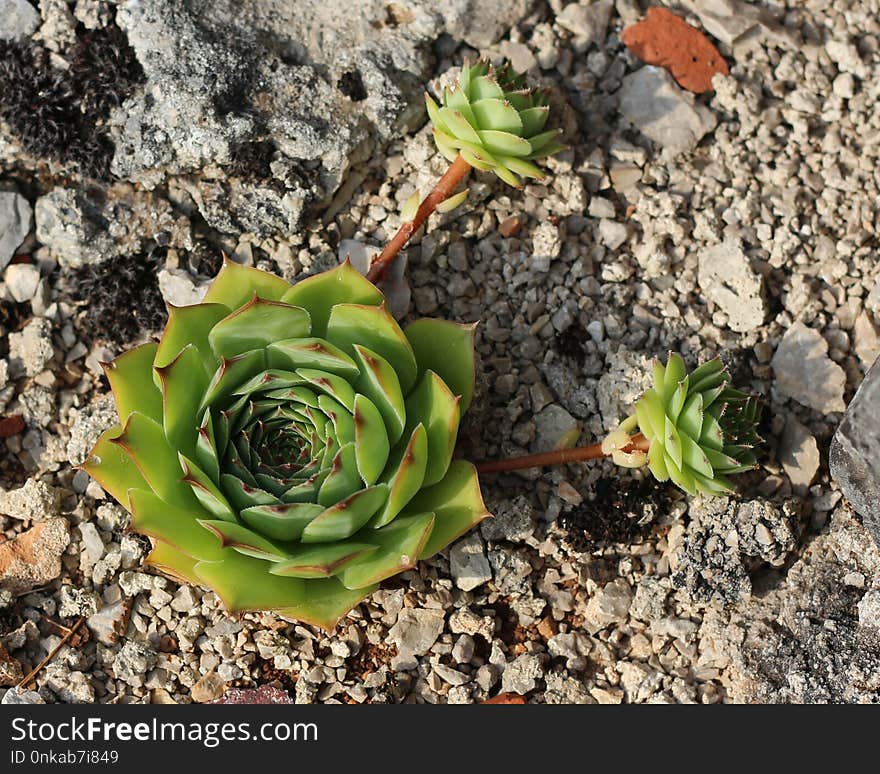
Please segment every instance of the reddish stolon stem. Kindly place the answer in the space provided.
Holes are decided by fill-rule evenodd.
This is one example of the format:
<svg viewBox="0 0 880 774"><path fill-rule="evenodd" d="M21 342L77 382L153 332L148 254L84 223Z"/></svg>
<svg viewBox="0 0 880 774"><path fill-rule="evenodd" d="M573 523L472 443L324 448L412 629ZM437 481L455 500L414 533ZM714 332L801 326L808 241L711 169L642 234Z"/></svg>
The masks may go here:
<svg viewBox="0 0 880 774"><path fill-rule="evenodd" d="M608 456L603 452L601 443L595 443L586 446L564 449L507 459L483 461L475 464L478 473L489 473L520 470L539 467L552 466L574 462L582 462L602 458ZM632 437L632 442L621 451L628 452L639 450L647 451L649 447L649 442L641 433Z"/></svg>
<svg viewBox="0 0 880 774"><path fill-rule="evenodd" d="M381 281L385 276L392 262L411 237L423 224L438 205L447 199L472 168L459 154L452 163L447 171L420 205L413 219L403 224L393 238L373 261L367 274L367 278L374 283Z"/></svg>

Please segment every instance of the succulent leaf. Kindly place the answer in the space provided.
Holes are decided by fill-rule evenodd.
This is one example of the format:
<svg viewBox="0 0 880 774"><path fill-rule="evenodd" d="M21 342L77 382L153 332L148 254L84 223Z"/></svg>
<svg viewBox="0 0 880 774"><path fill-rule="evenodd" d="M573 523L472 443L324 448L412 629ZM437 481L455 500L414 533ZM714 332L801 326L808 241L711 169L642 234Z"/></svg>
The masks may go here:
<svg viewBox="0 0 880 774"><path fill-rule="evenodd" d="M473 327L436 320L415 321L404 332L387 311L381 292L346 263L291 286L276 276L227 261L201 305L170 308L168 324L160 342L135 348L106 367L122 422L102 435L83 467L132 513L132 524L155 541L147 562L175 578L212 587L232 611L264 609L327 627L374 590L378 582L413 566L428 547L435 553L486 515L473 466L452 459L460 417L472 398L474 378Z"/></svg>
<svg viewBox="0 0 880 774"><path fill-rule="evenodd" d="M466 201L469 193L469 189L465 189L449 197L439 204L436 207L437 212L444 213L450 212Z"/></svg>
<svg viewBox="0 0 880 774"><path fill-rule="evenodd" d="M335 577L322 579L310 579L305 585L299 602L290 601L289 605L275 610L276 614L282 617L311 624L327 630L332 630L340 618L359 603L371 595L379 585L373 584L349 590Z"/></svg>
<svg viewBox="0 0 880 774"><path fill-rule="evenodd" d="M325 510L323 506L312 502L273 504L253 506L242 510L239 515L243 522L260 533L274 540L289 541L294 541L299 539L307 525Z"/></svg>
<svg viewBox="0 0 880 774"><path fill-rule="evenodd" d="M355 304L338 304L333 308L327 327L327 339L348 354L353 354L355 345L365 346L384 358L389 362L397 375L403 392L407 393L415 383L417 372L416 359L410 343L385 305L375 306Z"/></svg>
<svg viewBox="0 0 880 774"><path fill-rule="evenodd" d="M195 585L199 585L200 579L196 573L195 567L199 560L176 548L163 540L155 540L152 549L145 560L145 564L153 567L179 582Z"/></svg>
<svg viewBox="0 0 880 774"><path fill-rule="evenodd" d="M410 323L405 330L405 334L415 354L420 379L428 369L435 372L450 389L453 394L461 397L460 410L463 415L471 404L475 382L475 370L473 353L476 325L466 325L433 318L421 318Z"/></svg>
<svg viewBox="0 0 880 774"><path fill-rule="evenodd" d="M388 432L381 413L374 403L364 394L360 393L355 396L353 419L355 430L355 448L357 467L362 479L368 487L378 479L387 462L390 446Z"/></svg>
<svg viewBox="0 0 880 774"><path fill-rule="evenodd" d="M378 550L378 546L365 543L337 542L312 546L303 546L289 552L287 559L274 563L270 570L272 574L303 578L323 578L338 575L345 567L369 554Z"/></svg>
<svg viewBox="0 0 880 774"><path fill-rule="evenodd" d="M221 561L201 561L194 565L194 571L200 582L214 590L230 612L241 612L253 610L272 610L301 602L305 598L307 581L297 578L274 575L269 572L273 563L267 560L245 555L231 548L223 548Z"/></svg>
<svg viewBox="0 0 880 774"><path fill-rule="evenodd" d="M265 300L255 294L250 301L216 324L211 330L208 337L210 346L215 355L230 358L267 345L284 337L302 338L308 336L311 329L310 317L307 311L301 307Z"/></svg>
<svg viewBox="0 0 880 774"><path fill-rule="evenodd" d="M219 303L235 311L246 305L255 294L260 298L271 301L279 301L290 288L289 284L275 275L251 267L247 267L227 259L203 298L204 304Z"/></svg>
<svg viewBox="0 0 880 774"><path fill-rule="evenodd" d="M374 526L381 527L393 520L402 509L422 487L428 462L428 446L427 433L423 424L419 423L408 437L405 433L396 447L392 449L389 461L380 479L389 485L389 495L384 506L377 516Z"/></svg>
<svg viewBox="0 0 880 774"><path fill-rule="evenodd" d="M120 423L124 423L132 412L136 410L159 422L162 417L162 396L152 379L152 369L158 348L157 344L149 343L134 348L124 353L113 361L103 365L104 371L112 390Z"/></svg>
<svg viewBox="0 0 880 774"><path fill-rule="evenodd" d="M366 524L387 499L389 495L389 488L385 485L381 484L360 490L323 511L307 525L301 537L302 543L323 543L342 540L349 537Z"/></svg>
<svg viewBox="0 0 880 774"><path fill-rule="evenodd" d="M457 437L460 417L460 398L454 395L446 384L435 372L427 370L416 387L406 399L406 415L411 418L410 423L419 419L425 428L427 440L427 462L422 485L429 486L439 482L445 474L451 461Z"/></svg>
<svg viewBox="0 0 880 774"><path fill-rule="evenodd" d="M433 528L435 516L431 513L397 518L392 523L364 534L364 538L379 548L376 552L363 560L348 566L342 574L342 582L346 587L355 588L370 584L378 583L385 579L415 566Z"/></svg>
<svg viewBox="0 0 880 774"><path fill-rule="evenodd" d="M455 460L450 465L443 479L433 486L423 489L407 506L406 515L428 509L435 514L434 528L421 554L421 558L427 558L435 554L484 519L492 515L487 511L483 501L476 470L472 464L463 460Z"/></svg>
<svg viewBox="0 0 880 774"><path fill-rule="evenodd" d="M114 440L121 435L122 429L117 425L103 432L81 467L124 507L129 508L129 491L133 489L150 489L149 485L138 467L131 458Z"/></svg>
<svg viewBox="0 0 880 774"><path fill-rule="evenodd" d="M498 177L514 187L521 187L520 177L541 178L541 173L533 164L523 165L528 160L546 157L563 149L556 141L560 130L545 131L549 110L545 94L526 88L525 77L514 72L508 64L495 69L484 59L475 64L463 66L456 87L444 89L440 105L426 94L427 111L434 128L434 137L438 149L450 162L459 155L472 166L483 171L493 171Z"/></svg>
<svg viewBox="0 0 880 774"><path fill-rule="evenodd" d="M160 377L162 404L161 417L166 438L171 447L178 449L190 456L194 456L198 435L201 397L208 383L208 376L202 364L200 356L193 345L189 343L168 366L156 369Z"/></svg>
<svg viewBox="0 0 880 774"><path fill-rule="evenodd" d="M312 326L311 336L325 338L328 321L332 310L337 304L346 303L369 305L380 305L384 299L382 293L351 266L347 258L340 266L305 279L288 288L281 300L285 303L304 308L310 315Z"/></svg>
<svg viewBox="0 0 880 774"><path fill-rule="evenodd" d="M354 346L354 354L360 370L358 378L354 385L358 393L366 396L375 404L383 418L390 443L396 443L402 434L404 428L406 415L404 398L398 376L388 361L376 353L359 344Z"/></svg>
<svg viewBox="0 0 880 774"><path fill-rule="evenodd" d="M125 452L138 469L150 488L169 504L185 508L194 506L196 501L191 489L182 481L181 471L177 461L177 454L167 442L162 426L154 420L136 411L130 414L120 434L107 440Z"/></svg>
<svg viewBox="0 0 880 774"><path fill-rule="evenodd" d="M181 307L169 306L169 315L167 324L159 343L152 367L161 368L172 362L187 344L193 344L198 351L206 370L211 373L216 367L216 358L209 344L208 337L213 326L229 314L231 309L221 304L202 303L196 305Z"/></svg>

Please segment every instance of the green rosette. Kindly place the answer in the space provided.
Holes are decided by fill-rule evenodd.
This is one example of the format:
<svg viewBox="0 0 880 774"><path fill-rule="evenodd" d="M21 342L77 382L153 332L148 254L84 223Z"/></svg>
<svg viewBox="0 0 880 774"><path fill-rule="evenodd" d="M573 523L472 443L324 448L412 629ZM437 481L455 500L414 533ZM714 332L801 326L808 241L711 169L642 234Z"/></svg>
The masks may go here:
<svg viewBox="0 0 880 774"><path fill-rule="evenodd" d="M473 464L452 459L460 420L471 400L474 384L474 326L423 318L402 329L388 312L382 293L347 263L292 285L274 275L227 261L200 304L171 308L162 340L132 349L106 366L120 422L101 436L83 468L131 513L133 529L152 537L154 547L146 561L174 578L214 589L230 611L267 610L329 629L385 579L415 566L488 517Z"/></svg>
<svg viewBox="0 0 880 774"><path fill-rule="evenodd" d="M435 142L439 151L451 162L459 155L472 166L483 171L491 171L511 186L520 187L522 177L540 179L544 175L534 161L554 154L565 148L557 141L561 130L546 128L550 107L545 93L528 87L524 75L515 73L508 63L496 69L488 62L482 60L473 65L464 64L455 86L444 89L440 104L425 94L427 109L432 122Z"/></svg>

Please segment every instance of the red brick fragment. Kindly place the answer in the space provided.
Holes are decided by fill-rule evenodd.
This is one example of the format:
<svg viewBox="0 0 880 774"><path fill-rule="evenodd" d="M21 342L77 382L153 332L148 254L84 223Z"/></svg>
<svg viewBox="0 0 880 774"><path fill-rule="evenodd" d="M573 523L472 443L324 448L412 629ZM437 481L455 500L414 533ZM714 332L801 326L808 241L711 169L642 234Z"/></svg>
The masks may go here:
<svg viewBox="0 0 880 774"><path fill-rule="evenodd" d="M498 230L502 237L509 238L518 234L522 227L522 222L518 216L510 216L500 223Z"/></svg>
<svg viewBox="0 0 880 774"><path fill-rule="evenodd" d="M516 705L521 705L526 704L526 700L524 696L518 694L507 692L509 693L502 693L492 698L486 700L481 704L493 704Z"/></svg>
<svg viewBox="0 0 880 774"><path fill-rule="evenodd" d="M13 415L0 420L0 438L7 438L21 433L26 428L26 423L21 415Z"/></svg>
<svg viewBox="0 0 880 774"><path fill-rule="evenodd" d="M716 48L703 33L667 9L653 6L648 11L645 19L624 30L622 40L631 52L648 64L661 66L668 70L681 87L696 93L712 91L712 78L717 73L729 75L728 65Z"/></svg>

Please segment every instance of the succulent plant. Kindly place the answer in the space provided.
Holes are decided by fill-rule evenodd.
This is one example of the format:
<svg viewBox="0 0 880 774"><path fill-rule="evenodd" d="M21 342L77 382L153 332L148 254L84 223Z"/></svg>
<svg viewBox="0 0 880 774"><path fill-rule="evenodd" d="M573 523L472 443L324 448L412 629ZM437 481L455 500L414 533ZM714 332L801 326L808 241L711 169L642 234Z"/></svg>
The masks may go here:
<svg viewBox="0 0 880 774"><path fill-rule="evenodd" d="M444 89L440 106L426 93L427 110L434 127L434 138L439 151L451 162L459 155L471 166L484 171L493 171L499 178L516 187L521 186L519 177L542 178L543 174L533 161L557 153L563 147L556 141L561 130L545 128L549 112L546 95L526 87L525 76L514 72L508 63L497 69L483 59L472 65L464 64L455 87Z"/></svg>
<svg viewBox="0 0 880 774"><path fill-rule="evenodd" d="M435 211L450 212L467 200L468 189L453 193L473 168L495 173L500 179L517 188L521 186L520 177L540 179L544 175L534 161L557 153L565 147L556 141L562 129L546 130L549 109L546 94L528 88L524 75L515 73L507 61L496 69L487 61L481 60L472 66L465 62L455 86L444 89L440 106L426 93L425 98L437 148L452 163L423 201L417 190L400 211L403 222L395 235L372 261L367 273L369 279L381 285L389 268L402 248Z"/></svg>
<svg viewBox="0 0 880 774"><path fill-rule="evenodd" d="M723 494L733 489L727 476L753 468L757 464L754 448L760 441L756 430L760 415L760 407L757 399L729 386L729 375L719 358L706 362L688 374L681 356L670 352L666 366L655 360L652 388L646 390L635 406L635 414L622 423L619 430L609 435L603 447L620 464L634 467L646 464L659 481L670 480L689 494L700 492L715 495ZM632 440L628 434L637 427L648 443L647 450L623 451Z"/></svg>
<svg viewBox="0 0 880 774"><path fill-rule="evenodd" d="M175 578L212 588L231 611L276 610L280 615L329 628L381 582L440 550L487 516L475 469L469 462L452 459L460 417L467 409L474 389L473 327L435 319L418 319L402 330L387 310L381 292L346 263L292 285L269 273L227 262L199 305L172 308L161 341L136 347L106 366L120 422L102 435L83 467L132 514L132 528L154 538L148 562Z"/></svg>

